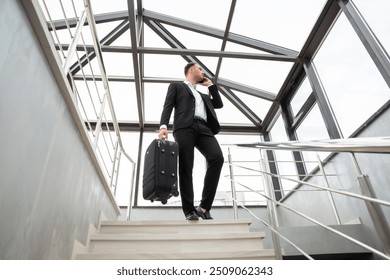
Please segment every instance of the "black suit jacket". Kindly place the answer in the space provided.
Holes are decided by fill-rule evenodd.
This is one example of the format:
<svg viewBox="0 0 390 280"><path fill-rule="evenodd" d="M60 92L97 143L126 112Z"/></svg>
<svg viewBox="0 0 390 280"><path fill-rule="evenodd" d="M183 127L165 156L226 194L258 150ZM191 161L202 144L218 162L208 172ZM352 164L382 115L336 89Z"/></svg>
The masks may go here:
<svg viewBox="0 0 390 280"><path fill-rule="evenodd" d="M168 125L173 108L175 108L173 127L173 132L177 129L189 127L193 123L195 111L195 98L189 87L184 83L171 83L169 86L162 113L160 123L160 125ZM213 133L216 134L220 131L220 126L214 108L222 108L223 104L216 85L212 85L208 87L211 97L208 95L200 93L201 96L204 102L207 114L207 123Z"/></svg>

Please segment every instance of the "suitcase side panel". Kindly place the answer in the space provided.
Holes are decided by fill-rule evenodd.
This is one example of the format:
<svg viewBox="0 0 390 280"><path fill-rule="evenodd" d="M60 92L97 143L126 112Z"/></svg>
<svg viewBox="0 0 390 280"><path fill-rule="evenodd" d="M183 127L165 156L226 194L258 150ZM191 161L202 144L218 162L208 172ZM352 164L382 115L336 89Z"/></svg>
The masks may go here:
<svg viewBox="0 0 390 280"><path fill-rule="evenodd" d="M146 151L145 154L144 164L143 187L143 195L144 199L149 199L156 191L155 187L156 185L156 175L157 169L156 165L158 152L157 142L153 141L149 146Z"/></svg>
<svg viewBox="0 0 390 280"><path fill-rule="evenodd" d="M149 146L145 154L145 155L143 186L143 193L144 199L166 202L173 195L178 197L177 176L177 167L178 147L177 143L170 141L165 141L155 140Z"/></svg>

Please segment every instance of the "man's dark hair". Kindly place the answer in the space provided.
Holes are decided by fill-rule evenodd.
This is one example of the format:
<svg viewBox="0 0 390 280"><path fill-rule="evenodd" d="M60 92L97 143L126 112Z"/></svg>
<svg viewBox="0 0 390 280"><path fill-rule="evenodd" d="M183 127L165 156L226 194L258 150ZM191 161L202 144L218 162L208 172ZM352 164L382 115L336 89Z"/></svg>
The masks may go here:
<svg viewBox="0 0 390 280"><path fill-rule="evenodd" d="M187 75L187 74L189 70L192 66L196 65L196 63L194 62L190 62L185 66L184 71L186 77Z"/></svg>

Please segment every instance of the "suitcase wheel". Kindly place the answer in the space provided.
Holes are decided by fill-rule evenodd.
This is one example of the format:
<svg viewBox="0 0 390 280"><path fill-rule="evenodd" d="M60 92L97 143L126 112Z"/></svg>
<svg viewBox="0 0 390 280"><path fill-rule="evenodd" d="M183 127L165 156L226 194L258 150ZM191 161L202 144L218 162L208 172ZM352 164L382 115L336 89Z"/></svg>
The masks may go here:
<svg viewBox="0 0 390 280"><path fill-rule="evenodd" d="M163 199L162 198L161 203L165 205L166 203L167 205L167 199Z"/></svg>
<svg viewBox="0 0 390 280"><path fill-rule="evenodd" d="M178 197L179 196L179 192L176 190L172 192L172 194L174 197Z"/></svg>

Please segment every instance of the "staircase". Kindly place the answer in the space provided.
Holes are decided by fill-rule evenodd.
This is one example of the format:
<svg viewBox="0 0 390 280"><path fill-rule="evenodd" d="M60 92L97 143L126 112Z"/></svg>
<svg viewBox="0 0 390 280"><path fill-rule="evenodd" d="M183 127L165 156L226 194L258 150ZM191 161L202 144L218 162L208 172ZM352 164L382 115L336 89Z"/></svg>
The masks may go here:
<svg viewBox="0 0 390 280"><path fill-rule="evenodd" d="M98 229L90 232L87 246L75 245L73 259L86 259L90 260L99 259L109 260L128 259L148 259L152 260L159 259L275 259L274 250L263 249L263 242L264 234L257 232L249 232L250 219L244 219L228 220L211 220L187 221L183 220L161 221L102 221Z"/></svg>

